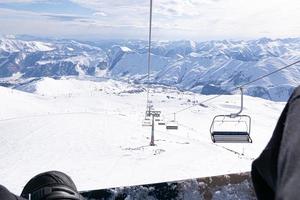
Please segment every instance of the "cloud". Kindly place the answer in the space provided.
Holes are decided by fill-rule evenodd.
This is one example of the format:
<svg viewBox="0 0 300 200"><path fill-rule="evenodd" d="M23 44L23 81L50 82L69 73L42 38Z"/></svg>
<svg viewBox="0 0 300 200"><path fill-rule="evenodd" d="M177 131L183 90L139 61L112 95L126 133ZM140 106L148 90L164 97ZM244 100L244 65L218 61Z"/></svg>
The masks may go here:
<svg viewBox="0 0 300 200"><path fill-rule="evenodd" d="M87 21L86 19L88 18L86 17L73 15L69 15L55 14L40 14L40 15L54 20L63 21L71 21L82 20L86 20L85 22Z"/></svg>
<svg viewBox="0 0 300 200"><path fill-rule="evenodd" d="M15 3L19 4L19 3L23 4L28 3L52 3L51 1L53 0L0 0L0 4L3 3L8 4Z"/></svg>
<svg viewBox="0 0 300 200"><path fill-rule="evenodd" d="M284 0L253 0L249 1L241 0L153 0L153 35L154 39L196 39L253 38L265 36L270 37L292 37L299 36L300 30L299 24L300 14L300 5L297 0L289 0L289 4ZM45 30L45 34L54 33L59 34L57 27L65 26L60 31L64 33L88 34L98 35L98 37L109 36L123 38L138 38L147 39L149 14L149 0L115 0L111 1L105 0L64 0L73 4L80 8L89 10L90 12L59 14L56 13L18 12L10 10L11 14L0 12L1 25L9 23L3 19L16 20L13 22L22 26L15 28L22 32L21 28L26 29L21 23L26 20L35 22L42 19L46 25L49 21L48 33ZM28 23L27 25L34 29L40 28L34 27ZM0 32L5 30L1 27ZM50 30L50 23L52 27Z"/></svg>
<svg viewBox="0 0 300 200"><path fill-rule="evenodd" d="M22 11L17 10L0 8L0 18L6 18L7 20L12 19L19 19L21 24L22 20L28 19L33 21L38 20L45 20L45 23L47 20L63 22L66 21L75 21L83 19L87 19L89 18L84 16L78 15L58 14L42 12Z"/></svg>
<svg viewBox="0 0 300 200"><path fill-rule="evenodd" d="M65 15L60 15L48 13L38 13L27 11L19 11L8 9L0 9L0 23L1 25L0 34L25 34L41 36L45 37L47 36L63 38L81 38L89 40L89 39L104 38L108 39L113 38L119 39L122 38L138 38L137 35L141 36L147 31L144 31L143 27L135 26L129 26L125 24L121 25L117 24L110 24L106 22L99 20L86 17L79 16Z"/></svg>
<svg viewBox="0 0 300 200"><path fill-rule="evenodd" d="M71 0L71 1L87 8L102 12L115 14L122 15L126 15L135 16L139 14L146 14L149 10L149 1L131 0L123 0L105 1L91 0L87 1L83 0ZM154 0L153 2L154 10L153 8L154 13L161 15L170 16L174 16L187 15L194 16L199 14L197 6L204 3L216 2L212 0L200 0L201 4L200 2L195 0Z"/></svg>
<svg viewBox="0 0 300 200"><path fill-rule="evenodd" d="M31 3L36 1L38 0L3 0L5 1L1 0L0 1L0 3Z"/></svg>
<svg viewBox="0 0 300 200"><path fill-rule="evenodd" d="M96 12L92 14L95 16L99 16L106 17L108 15L106 13L102 12Z"/></svg>

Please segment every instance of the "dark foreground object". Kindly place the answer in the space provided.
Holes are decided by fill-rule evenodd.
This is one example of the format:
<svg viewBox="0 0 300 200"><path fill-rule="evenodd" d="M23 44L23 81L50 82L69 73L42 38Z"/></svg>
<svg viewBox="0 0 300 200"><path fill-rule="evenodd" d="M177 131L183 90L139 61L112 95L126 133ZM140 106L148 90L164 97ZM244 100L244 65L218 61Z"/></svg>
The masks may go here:
<svg viewBox="0 0 300 200"><path fill-rule="evenodd" d="M63 172L55 171L49 171L37 175L31 179L25 186L21 194L21 197L14 194L9 191L5 187L0 185L0 200L58 200L83 200L83 197L79 193L74 183L70 177Z"/></svg>
<svg viewBox="0 0 300 200"><path fill-rule="evenodd" d="M210 177L172 182L161 183L137 186L107 189L89 191L80 193L86 198L92 200L162 200L199 200L203 199L226 200L254 200L256 199L250 176L250 173L241 173L239 174L233 174Z"/></svg>
<svg viewBox="0 0 300 200"><path fill-rule="evenodd" d="M300 87L297 87L294 91L287 103L279 119L271 139L268 144L259 157L253 162L252 169L252 176L254 185L258 199L265 200L271 199L282 200L292 200L299 199L300 191L300 124Z"/></svg>
<svg viewBox="0 0 300 200"><path fill-rule="evenodd" d="M73 200L81 200L81 197L77 190L76 186L72 180L69 176L62 172L56 171L50 171L48 172L42 173L37 175L30 180L25 186L22 192L21 196L27 199L29 199L30 194L31 196L30 200L64 200L62 199L68 200L66 199Z"/></svg>

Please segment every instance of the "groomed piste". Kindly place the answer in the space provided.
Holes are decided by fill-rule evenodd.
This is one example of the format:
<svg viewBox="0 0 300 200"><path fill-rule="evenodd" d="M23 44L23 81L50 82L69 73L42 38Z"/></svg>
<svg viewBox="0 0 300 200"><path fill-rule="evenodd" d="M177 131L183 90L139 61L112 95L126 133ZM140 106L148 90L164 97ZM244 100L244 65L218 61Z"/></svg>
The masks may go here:
<svg viewBox="0 0 300 200"><path fill-rule="evenodd" d="M239 110L240 102L240 95L224 95L204 105L197 105L188 110L177 115L178 125L178 130L168 130L163 126L155 125L155 146L149 146L151 131L151 127L142 127L142 121L144 117L146 89L145 85L137 85L111 80L96 81L80 80L73 78L63 78L59 80L44 78L18 88L20 90L0 87L1 102L0 121L1 137L0 144L0 177L1 183L8 187L12 192L19 193L26 182L33 176L41 172L53 169L63 171L71 176L77 184L79 190L87 190L153 183L249 171L253 160L258 156L268 141L283 107L284 103L270 101L254 97L244 96L244 113L252 116L252 144L214 144L210 139L209 127L214 116L218 114L226 114ZM150 89L151 98L157 109L161 110L166 121L173 118L172 113L202 101L210 96L178 91L170 88L152 85Z"/></svg>

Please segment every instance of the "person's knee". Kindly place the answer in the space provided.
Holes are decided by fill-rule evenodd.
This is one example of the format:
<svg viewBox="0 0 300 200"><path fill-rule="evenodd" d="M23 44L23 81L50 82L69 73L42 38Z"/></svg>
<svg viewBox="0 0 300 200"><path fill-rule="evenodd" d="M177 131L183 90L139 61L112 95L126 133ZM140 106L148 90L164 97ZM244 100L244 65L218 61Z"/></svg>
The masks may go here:
<svg viewBox="0 0 300 200"><path fill-rule="evenodd" d="M61 172L57 171L48 171L50 172L45 172L37 175L30 180L25 186L22 192L21 196L28 199L30 194L32 198L39 200L42 199L50 198L55 199L69 199L78 200L83 199L77 190L77 189L74 183L71 178L67 175Z"/></svg>

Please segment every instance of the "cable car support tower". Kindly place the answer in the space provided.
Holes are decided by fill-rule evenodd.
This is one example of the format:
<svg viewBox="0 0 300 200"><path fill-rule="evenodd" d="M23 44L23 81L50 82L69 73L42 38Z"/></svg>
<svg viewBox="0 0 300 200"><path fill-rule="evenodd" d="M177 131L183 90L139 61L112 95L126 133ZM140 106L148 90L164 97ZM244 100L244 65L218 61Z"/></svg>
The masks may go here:
<svg viewBox="0 0 300 200"><path fill-rule="evenodd" d="M151 50L152 30L152 14L153 0L150 0L150 6L149 25L149 29L148 48L148 58L147 83L147 105L145 114L145 118L143 124L143 126L151 126L151 135L150 146L154 146L155 144L154 134L155 118L159 118L161 114L161 111L155 111L152 104L152 101L150 101L150 78L151 58ZM151 117L152 119L149 118Z"/></svg>

